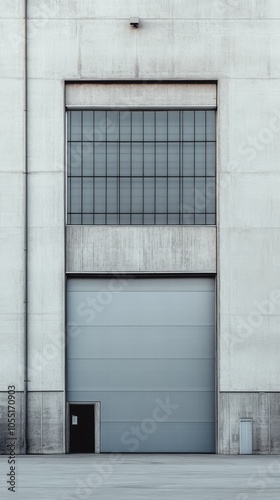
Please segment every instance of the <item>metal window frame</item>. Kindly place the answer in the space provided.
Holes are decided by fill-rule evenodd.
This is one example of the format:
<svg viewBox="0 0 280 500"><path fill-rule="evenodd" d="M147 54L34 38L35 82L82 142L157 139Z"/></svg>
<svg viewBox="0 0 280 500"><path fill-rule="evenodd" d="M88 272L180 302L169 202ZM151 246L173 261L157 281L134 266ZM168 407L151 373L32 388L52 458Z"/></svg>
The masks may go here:
<svg viewBox="0 0 280 500"><path fill-rule="evenodd" d="M167 111L167 138L163 141L156 141L156 137L151 141L145 141L144 136L144 113L142 121L143 136L141 141L133 141L131 129L130 140L126 141L131 145L130 150L131 161L130 162L130 175L126 177L130 180L130 211L127 213L121 213L119 204L120 196L120 146L118 149L118 162L117 175L113 176L108 176L107 153L107 146L106 149L106 171L103 176L96 176L94 172L92 176L85 176L93 179L93 181L98 177L105 179L105 209L104 213L97 213L105 218L101 224L95 224L96 213L93 205L93 212L88 214L92 216L92 225L112 226L129 225L189 225L217 226L216 202L217 190L217 156L215 159L215 175L207 175L206 162L206 146L209 142L213 144L216 152L217 144L217 127L214 141L208 141L206 135L204 141L196 141L195 135L193 141L183 141L181 136L182 130L182 119L184 111L205 111L204 121L206 132L207 118L207 111L212 110L216 111L216 107L199 106L191 107L186 107L182 106L178 107L151 107L141 106L133 107L131 106L107 107L100 106L80 107L67 106L66 109L66 125L68 124L70 110L81 111L81 128L82 124L83 111L102 111L106 112L106 138L102 141L97 141L106 144L110 143L120 145L123 141L118 140L112 141L107 141L107 113L111 111L127 111L131 113L130 127L132 127L132 111L138 111L143 113L146 111ZM156 214L156 196L154 196L154 210L151 214L144 211L144 180L146 177L144 174L144 150L143 153L143 175L133 176L133 178L142 178L142 212L132 212L132 144L135 142L142 146L143 150L146 143L156 144L160 142L167 145L167 152L169 143L168 138L168 111L179 111L180 136L178 141L170 141L181 144L189 143L196 144L202 142L205 146L205 170L204 175L196 176L194 171L194 176L182 176L182 160L183 149L179 147L179 176L168 176L168 161L167 164L167 172L166 176L157 176L155 171L153 176L147 176L154 179L154 190L156 190L156 180L161 177L167 179L172 178L179 179L179 210L175 213L169 213L168 208L168 181L167 184L167 213ZM70 182L70 191L72 177L76 177L81 179L81 192L83 190L83 164L81 167L81 176L75 176L69 175L68 166L68 145L75 141L69 140L68 133L68 126L66 126L66 189L67 194L66 209L66 221L67 225L72 225L72 215L80 215L80 222L74 223L74 225L88 225L83 223L83 193L81 193L81 212L72 212L68 209L69 205L68 192L68 185ZM183 199L183 182L184 178L192 178L194 181L194 212L186 215L193 215L193 223L184 223L183 217L183 213L180 206L180 200ZM107 209L107 186L108 178L116 179L117 185L117 212L109 212ZM205 209L203 213L197 213L195 210L195 181L199 178L204 179L205 185L205 191L204 195ZM207 199L206 180L210 178L214 179L215 189L215 208L214 212L207 212L206 207ZM145 224L145 215L154 215L154 223ZM121 215L128 215L130 222L126 224L121 224ZM117 222L108 224L107 219L108 215L114 215ZM173 223L169 221L169 216L174 215L178 217L178 222ZM157 215L165 216L166 222L156 222ZM142 219L141 222L132 222L133 215L138 216ZM214 222L207 223L207 215L214 216ZM204 216L204 222L196 222L196 217ZM120 113L117 121L120 126ZM81 144L85 143L81 135ZM194 115L194 132L195 130L195 113ZM154 126L156 127L156 121L154 118ZM195 164L195 151L194 153L194 166ZM217 115L215 115L215 121L217 121Z"/></svg>

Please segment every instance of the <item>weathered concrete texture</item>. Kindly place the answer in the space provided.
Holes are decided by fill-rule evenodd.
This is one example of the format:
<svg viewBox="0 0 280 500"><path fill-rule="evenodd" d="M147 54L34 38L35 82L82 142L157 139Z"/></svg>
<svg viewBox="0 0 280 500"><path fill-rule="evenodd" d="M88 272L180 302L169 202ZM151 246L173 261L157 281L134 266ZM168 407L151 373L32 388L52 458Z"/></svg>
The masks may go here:
<svg viewBox="0 0 280 500"><path fill-rule="evenodd" d="M271 393L270 396L270 452L273 454L279 454L280 452L280 393Z"/></svg>
<svg viewBox="0 0 280 500"><path fill-rule="evenodd" d="M216 79L224 76L234 78L279 78L279 59L278 55L279 35L275 22L263 19L257 22L251 23L259 2L253 1L254 8L249 10L245 7L231 8L227 3L221 8L219 0L205 8L205 0L184 6L188 13L189 20L184 19L182 0L175 4L168 1L157 3L152 7L146 2L146 15L139 0L122 5L120 18L119 2L100 0L92 3L92 8L85 9L83 3L72 0L64 3L64 10L60 2L44 2L33 0L29 4L29 14L31 18L46 17L40 24L34 19L30 19L29 27L30 39L30 60L29 71L32 78L76 79L81 78L95 79L148 78ZM141 27L137 30L132 30L129 24L129 18L132 10L136 10L141 20ZM277 17L276 10L269 9L269 15ZM240 19L235 22L224 20L231 17ZM268 10L264 9L262 15Z"/></svg>
<svg viewBox="0 0 280 500"><path fill-rule="evenodd" d="M176 0L176 2L170 2L170 0L161 0L152 4L149 0L142 0L140 9L138 0L123 0L119 2L112 0L103 1L99 0L92 2L92 0L84 0L78 5L76 0L45 0L43 5L36 0L29 0L32 7L30 17L35 18L47 18L51 16L55 18L76 18L85 19L96 18L109 19L113 17L115 19L126 19L135 12L142 18L154 19L159 20L166 18L195 19L248 19L275 19L280 18L280 5L277 0L267 0L263 2L254 1L240 2L237 0L218 0L213 3L208 0Z"/></svg>
<svg viewBox="0 0 280 500"><path fill-rule="evenodd" d="M0 456L1 454L5 455L11 453L7 445L11 443L9 431L8 426L8 392L0 392L0 417L1 415L0 424ZM22 417L23 413L24 395L22 392L15 392L15 405L13 406L15 409L15 436L14 436L16 443L16 454L24 453L24 429L23 425L24 425Z"/></svg>
<svg viewBox="0 0 280 500"><path fill-rule="evenodd" d="M134 84L126 84L122 85L116 84L89 84L85 85L77 84L70 84L66 85L66 105L83 106L91 106L95 102L103 106L126 106L132 102L134 107L153 106L151 107L161 106L165 107L172 106L177 106L181 107L183 102L185 106L217 106L216 95L217 91L215 83L209 84L181 84L177 82L175 85L161 83L157 84L146 84L141 83L137 86Z"/></svg>
<svg viewBox="0 0 280 500"><path fill-rule="evenodd" d="M280 98L277 81L273 79L244 78L240 79L219 79L218 126L220 159L218 165L219 221L219 234L218 245L220 333L219 340L219 370L220 390L227 392L238 392L261 391L268 392L279 391L280 383L280 368L279 319L280 303L272 300L274 291L279 288L280 263L278 258L280 241L279 218L279 197L280 181L279 172L280 150L279 132L280 116Z"/></svg>
<svg viewBox="0 0 280 500"><path fill-rule="evenodd" d="M16 491L12 496L7 489L7 483L2 479L0 486L1 499L6 500L13 498L21 500L85 500L89 499L104 500L250 500L258 498L262 500L278 500L280 485L280 457L251 456L184 455L180 454L171 455L145 454L130 456L124 454L116 455L96 455L36 456L23 456L16 459ZM6 477L8 465L4 457L0 458L0 477Z"/></svg>
<svg viewBox="0 0 280 500"><path fill-rule="evenodd" d="M64 397L64 393L60 392L36 392L28 394L28 452L32 454L65 453L64 425L65 413Z"/></svg>
<svg viewBox="0 0 280 500"><path fill-rule="evenodd" d="M219 444L218 442L219 453L226 454L239 454L239 418L253 418L253 454L280 454L280 393L220 393L219 398L219 406L220 410L219 421Z"/></svg>
<svg viewBox="0 0 280 500"><path fill-rule="evenodd" d="M67 226L67 272L106 272L110 271L125 272L179 272L216 273L216 227L192 227L186 226L177 227L167 226L159 226L155 227L139 226L104 227L100 226Z"/></svg>
<svg viewBox="0 0 280 500"><path fill-rule="evenodd" d="M24 233L23 229L24 215L24 178L23 173L24 157L23 108L24 94L23 85L24 63L24 39L23 32L24 26L22 18L24 3L20 0L0 2L0 29L1 33L0 62L1 71L0 82L1 108L0 131L0 156L1 160L0 171L0 250L1 254L0 265L0 342L1 350L0 373L0 390L5 393L9 385L15 385L17 391L23 390L23 382L24 300ZM1 436L1 450L3 442L3 429L6 425L6 414L4 409L7 398L1 394L0 399L3 410L0 414Z"/></svg>

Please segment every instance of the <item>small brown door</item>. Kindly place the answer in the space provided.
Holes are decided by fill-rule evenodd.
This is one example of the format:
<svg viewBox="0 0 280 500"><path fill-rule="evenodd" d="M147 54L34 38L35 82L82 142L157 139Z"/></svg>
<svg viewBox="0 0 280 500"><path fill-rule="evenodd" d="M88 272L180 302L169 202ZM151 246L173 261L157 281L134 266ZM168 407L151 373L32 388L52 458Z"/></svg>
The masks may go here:
<svg viewBox="0 0 280 500"><path fill-rule="evenodd" d="M90 404L70 404L70 453L94 453L95 446L94 445L94 405Z"/></svg>

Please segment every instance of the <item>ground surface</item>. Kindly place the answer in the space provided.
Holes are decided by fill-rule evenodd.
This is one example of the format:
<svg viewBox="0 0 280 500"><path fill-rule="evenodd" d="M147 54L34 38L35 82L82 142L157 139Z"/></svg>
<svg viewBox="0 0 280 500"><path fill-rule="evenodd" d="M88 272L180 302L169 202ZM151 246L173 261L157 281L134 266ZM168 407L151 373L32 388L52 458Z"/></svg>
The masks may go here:
<svg viewBox="0 0 280 500"><path fill-rule="evenodd" d="M280 500L280 456L233 456L199 455L100 455L78 455L18 456L16 460L16 493L8 492L7 475L9 471L8 457L0 456L0 500L12 499L35 500L84 500L88 499L105 500L213 500L251 500L255 499L268 500Z"/></svg>

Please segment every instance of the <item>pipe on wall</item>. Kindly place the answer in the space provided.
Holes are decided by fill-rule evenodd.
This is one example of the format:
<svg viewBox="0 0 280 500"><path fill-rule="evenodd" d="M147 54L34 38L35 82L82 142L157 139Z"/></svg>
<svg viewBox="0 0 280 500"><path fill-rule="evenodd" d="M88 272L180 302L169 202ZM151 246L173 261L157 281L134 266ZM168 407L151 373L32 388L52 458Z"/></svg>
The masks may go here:
<svg viewBox="0 0 280 500"><path fill-rule="evenodd" d="M28 22L28 0L25 0L24 11L24 134L25 138L24 147L25 151L24 152L24 361L24 390L23 413L23 445L24 453L28 454L28 66L27 62L28 52L28 38L27 34Z"/></svg>

